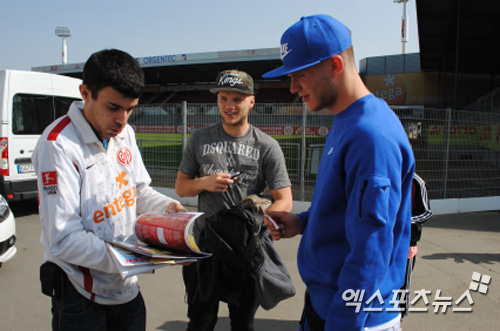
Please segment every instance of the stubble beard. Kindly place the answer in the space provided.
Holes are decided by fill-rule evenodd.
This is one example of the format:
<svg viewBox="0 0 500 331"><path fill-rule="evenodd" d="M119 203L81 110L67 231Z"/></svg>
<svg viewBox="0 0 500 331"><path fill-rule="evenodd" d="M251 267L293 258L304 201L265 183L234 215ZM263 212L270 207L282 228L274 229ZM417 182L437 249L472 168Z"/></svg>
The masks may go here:
<svg viewBox="0 0 500 331"><path fill-rule="evenodd" d="M317 111L321 110L325 108L332 109L335 105L337 101L338 95L338 90L334 84L334 83L330 81L324 80L320 86L322 86L318 94L318 101L317 106L312 109L308 109L311 111Z"/></svg>
<svg viewBox="0 0 500 331"><path fill-rule="evenodd" d="M337 91L332 91L331 93L323 95L318 106L312 111L318 111L326 108L328 109L332 109L336 103L338 95Z"/></svg>

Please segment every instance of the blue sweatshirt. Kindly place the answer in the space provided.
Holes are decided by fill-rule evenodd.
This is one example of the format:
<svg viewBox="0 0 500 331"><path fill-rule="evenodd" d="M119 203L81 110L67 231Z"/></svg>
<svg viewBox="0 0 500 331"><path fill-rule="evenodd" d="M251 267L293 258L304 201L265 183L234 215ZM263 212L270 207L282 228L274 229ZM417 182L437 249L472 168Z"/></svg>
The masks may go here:
<svg viewBox="0 0 500 331"><path fill-rule="evenodd" d="M409 248L411 211L411 185L414 169L414 156L406 134L399 119L384 101L371 94L358 100L336 116L331 130L326 141L310 208L299 215L303 222L304 230L298 253L298 265L300 273L310 295L313 308L325 321L325 330L357 330L385 323L399 316L398 305L390 302L393 298L393 290L399 290L403 284ZM342 298L345 290L364 291L363 299L347 301ZM380 298L375 297L368 306L366 302L379 290ZM355 312L357 307L345 304L360 302L359 312ZM346 292L345 297L349 297L351 292ZM366 311L373 308L381 311Z"/></svg>

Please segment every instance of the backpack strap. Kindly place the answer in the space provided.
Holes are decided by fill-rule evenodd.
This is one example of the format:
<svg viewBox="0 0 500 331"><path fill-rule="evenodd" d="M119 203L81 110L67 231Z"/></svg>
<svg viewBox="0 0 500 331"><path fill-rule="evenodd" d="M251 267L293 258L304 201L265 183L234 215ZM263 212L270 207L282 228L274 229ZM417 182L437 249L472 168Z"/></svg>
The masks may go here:
<svg viewBox="0 0 500 331"><path fill-rule="evenodd" d="M415 173L413 178L412 185L412 210L411 223L423 223L427 221L431 218L432 214L430 207L427 190L427 186L424 180L420 176Z"/></svg>

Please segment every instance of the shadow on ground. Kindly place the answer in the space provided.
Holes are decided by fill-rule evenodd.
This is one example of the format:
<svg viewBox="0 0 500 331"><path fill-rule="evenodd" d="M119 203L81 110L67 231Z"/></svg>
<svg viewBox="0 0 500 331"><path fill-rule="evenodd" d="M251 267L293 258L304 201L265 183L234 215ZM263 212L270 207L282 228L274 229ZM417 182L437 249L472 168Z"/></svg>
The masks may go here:
<svg viewBox="0 0 500 331"><path fill-rule="evenodd" d="M299 325L298 321L285 321L281 320L261 319L255 319L255 329L258 330L288 331L294 331L298 330ZM169 321L164 323L164 324L157 328L157 330L180 331L185 331L188 324L184 321ZM218 321L215 330L229 330L229 317L222 317L218 319Z"/></svg>
<svg viewBox="0 0 500 331"><path fill-rule="evenodd" d="M425 228L434 228L455 229L477 231L500 232L500 211L488 211L486 212L477 212L473 213L474 216L472 220L469 213L440 215L436 215L424 224L423 232L425 233Z"/></svg>
<svg viewBox="0 0 500 331"><path fill-rule="evenodd" d="M438 253L430 255L421 256L422 259L431 260L443 260L452 259L456 263L463 263L467 261L476 264L489 264L500 263L500 254L496 253Z"/></svg>

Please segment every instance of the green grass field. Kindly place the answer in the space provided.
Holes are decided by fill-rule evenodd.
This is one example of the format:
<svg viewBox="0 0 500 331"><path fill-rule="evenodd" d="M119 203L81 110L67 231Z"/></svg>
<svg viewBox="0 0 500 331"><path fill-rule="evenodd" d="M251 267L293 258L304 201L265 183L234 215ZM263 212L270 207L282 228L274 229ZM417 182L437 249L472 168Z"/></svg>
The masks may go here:
<svg viewBox="0 0 500 331"><path fill-rule="evenodd" d="M169 145L175 145L181 143L182 145L182 134L172 133L136 133L136 139L139 145L142 143L142 147L160 146Z"/></svg>
<svg viewBox="0 0 500 331"><path fill-rule="evenodd" d="M167 169L176 169L180 163L182 158L182 134L170 133L136 133L136 139L142 155L146 168ZM299 147L302 143L302 136L272 136L281 144L289 172L292 174L299 172L298 163L301 158L301 152ZM306 146L313 144L321 144L325 142L325 137L309 136L306 139Z"/></svg>
<svg viewBox="0 0 500 331"><path fill-rule="evenodd" d="M136 133L136 141L143 141L144 147L163 145L174 145L178 143L182 143L182 134L178 133ZM271 136L278 141L301 141L302 136L275 135ZM325 138L316 136L306 136L306 141L310 143L320 143L324 142ZM190 135L189 133L186 138L189 139Z"/></svg>

